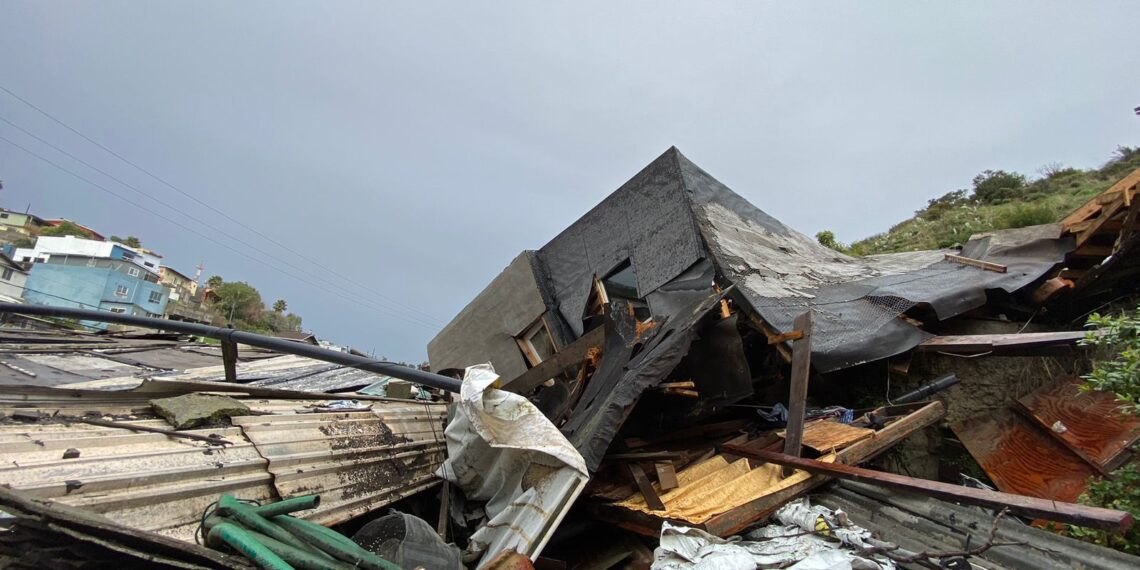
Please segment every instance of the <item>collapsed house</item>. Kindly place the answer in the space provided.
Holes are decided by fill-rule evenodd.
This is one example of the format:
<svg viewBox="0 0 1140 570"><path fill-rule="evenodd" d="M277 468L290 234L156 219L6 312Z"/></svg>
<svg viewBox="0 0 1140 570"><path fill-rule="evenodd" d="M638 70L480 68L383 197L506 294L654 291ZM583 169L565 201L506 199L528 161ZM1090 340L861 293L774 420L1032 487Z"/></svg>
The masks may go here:
<svg viewBox="0 0 1140 570"><path fill-rule="evenodd" d="M1060 223L980 233L954 249L852 257L824 247L754 206L671 148L539 250L522 252L429 343L428 350L433 369L458 372L475 363L489 362L502 378L503 389L529 396L581 453L593 477L588 493L593 514L629 530L656 537L664 522L695 525L721 537L737 532L830 478L801 472L786 476L779 467L739 455L739 448L763 451L787 449L784 431L754 431L784 409L801 409L813 401L824 418L798 426L805 450L820 460L849 464L870 461L909 436L942 424L953 401L891 407L889 386L861 418L837 399L891 378L911 389L936 378L931 363L941 355L1031 354L1072 355L1083 333L1024 332L1030 321L1064 323L1088 309L1136 291L1136 208L1132 203L1140 173L1131 174ZM974 454L1001 491L1074 502L1088 475L1119 464L1140 435L1140 426L1112 409L1110 397L1089 411L1070 406L1068 420L1075 426L1110 417L1115 428L1075 434L1113 445L1097 466L1072 471L1067 478L1081 483L1059 495L1051 484L1013 486L1006 481L1034 480L1033 448L1021 437L1019 464L983 459L1003 451L1001 447ZM1009 385L1002 394L1016 399L1046 388L1068 395L1073 367L1037 380L1035 385ZM961 422L954 418L963 442L996 441L1002 425L975 438L967 428L992 428L990 420ZM810 336L800 379L792 361L795 342ZM1001 396L981 412L1007 406ZM996 474L1003 469L1021 470L1006 477ZM1078 464L1084 450L1070 450Z"/></svg>

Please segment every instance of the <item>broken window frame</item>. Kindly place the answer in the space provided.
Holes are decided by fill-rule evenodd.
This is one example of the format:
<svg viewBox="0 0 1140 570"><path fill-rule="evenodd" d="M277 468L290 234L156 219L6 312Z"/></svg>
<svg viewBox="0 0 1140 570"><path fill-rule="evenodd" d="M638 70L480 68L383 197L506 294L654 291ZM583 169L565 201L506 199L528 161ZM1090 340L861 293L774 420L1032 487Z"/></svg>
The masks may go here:
<svg viewBox="0 0 1140 570"><path fill-rule="evenodd" d="M515 339L529 367L535 367L544 360L558 353L560 349L546 321L546 316L542 315L522 331ZM544 333L551 349L545 358L535 345L532 339Z"/></svg>

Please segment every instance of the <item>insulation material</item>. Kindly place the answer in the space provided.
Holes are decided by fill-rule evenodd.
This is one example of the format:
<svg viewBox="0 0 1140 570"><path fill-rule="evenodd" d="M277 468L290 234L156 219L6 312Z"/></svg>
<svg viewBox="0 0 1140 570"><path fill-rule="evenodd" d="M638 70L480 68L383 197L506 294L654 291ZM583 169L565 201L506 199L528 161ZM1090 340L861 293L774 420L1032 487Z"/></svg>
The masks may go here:
<svg viewBox="0 0 1140 570"><path fill-rule="evenodd" d="M894 563L887 558L858 555L856 551L869 547L870 532L847 521L844 513L812 505L804 498L788 504L773 515L781 523L760 528L748 534L744 540L723 539L696 528L663 523L659 547L655 550L652 568L656 570L704 569L711 570L752 570L756 568L788 568L798 570L883 570L896 568ZM829 527L827 537L804 533L817 531L821 520Z"/></svg>
<svg viewBox="0 0 1140 570"><path fill-rule="evenodd" d="M445 432L448 459L437 473L461 489L468 502L485 502L483 509L490 520L472 535L464 559L469 562L479 559L479 567L504 550L514 550L535 559L560 521L588 480L588 473L582 457L550 421L530 402L521 396L494 388L500 379L489 364L467 368L452 420Z"/></svg>
<svg viewBox="0 0 1140 570"><path fill-rule="evenodd" d="M643 495L639 492L614 506L651 514L669 519L682 520L695 524L699 524L718 514L728 511L740 505L777 492L810 478L810 474L796 469L790 476L783 476L784 467L774 464L763 464L753 468L745 458L730 462L719 455L677 472L679 487L658 494L667 510L663 511L652 511L647 505ZM834 461L834 454L820 459L824 461ZM661 488L654 484L655 490Z"/></svg>

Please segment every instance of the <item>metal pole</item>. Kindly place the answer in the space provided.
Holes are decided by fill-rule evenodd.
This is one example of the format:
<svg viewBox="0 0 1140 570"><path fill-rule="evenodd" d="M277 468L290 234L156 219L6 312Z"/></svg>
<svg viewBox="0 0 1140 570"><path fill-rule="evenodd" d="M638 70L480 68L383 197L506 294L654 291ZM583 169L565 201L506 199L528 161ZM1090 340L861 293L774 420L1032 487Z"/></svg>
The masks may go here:
<svg viewBox="0 0 1140 570"><path fill-rule="evenodd" d="M452 392L460 392L461 381L453 378L392 363L335 351L303 343L232 329L164 319L123 314L97 310L0 302L0 313L6 313L77 319L129 325L201 336L253 346L284 353L297 355L356 368Z"/></svg>

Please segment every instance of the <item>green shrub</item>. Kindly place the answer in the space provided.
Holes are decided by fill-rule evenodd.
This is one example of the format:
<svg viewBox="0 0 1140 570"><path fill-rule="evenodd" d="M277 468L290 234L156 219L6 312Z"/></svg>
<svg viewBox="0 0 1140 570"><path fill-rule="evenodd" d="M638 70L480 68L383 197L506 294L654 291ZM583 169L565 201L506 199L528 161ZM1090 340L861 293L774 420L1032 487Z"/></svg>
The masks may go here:
<svg viewBox="0 0 1140 570"><path fill-rule="evenodd" d="M986 204L995 204L1004 203L1021 197L1022 192L1026 185L1026 179L1024 175L1017 173L1013 173L1002 170L987 170L977 175L973 180L974 191L973 197L980 202Z"/></svg>
<svg viewBox="0 0 1140 570"><path fill-rule="evenodd" d="M818 243L835 251L844 252L846 248L839 242L837 240L833 232L828 230L817 232L816 237Z"/></svg>
<svg viewBox="0 0 1140 570"><path fill-rule="evenodd" d="M995 229L1003 229L1018 228L1055 222L1057 218L1051 208L1044 204L1030 204L1018 203L994 216L993 224Z"/></svg>
<svg viewBox="0 0 1140 570"><path fill-rule="evenodd" d="M1093 477L1089 479L1087 491L1079 498L1079 502L1086 505L1121 510L1131 513L1134 519L1140 519L1140 465L1133 463L1111 472L1111 478ZM1131 554L1140 554L1140 525L1133 525L1125 534L1117 534L1084 527L1069 527L1066 533L1072 537L1119 550Z"/></svg>
<svg viewBox="0 0 1140 570"><path fill-rule="evenodd" d="M1094 326L1096 330L1088 333L1080 344L1098 348L1092 371L1081 378L1084 380L1083 389L1113 392L1125 412L1140 415L1140 307L1138 310L1118 316L1105 316L1095 313L1089 316L1087 326Z"/></svg>

